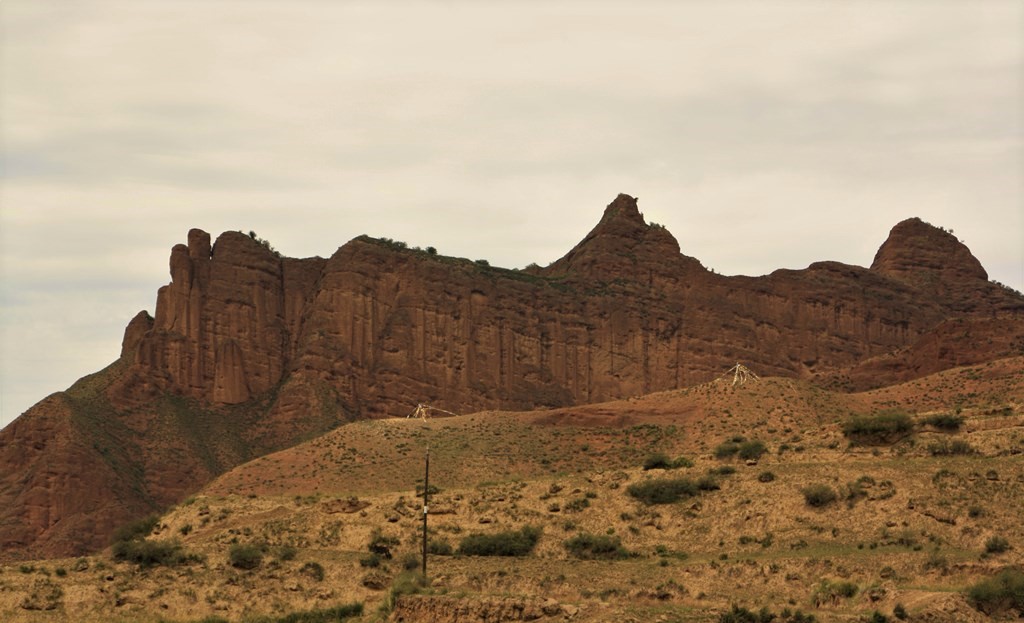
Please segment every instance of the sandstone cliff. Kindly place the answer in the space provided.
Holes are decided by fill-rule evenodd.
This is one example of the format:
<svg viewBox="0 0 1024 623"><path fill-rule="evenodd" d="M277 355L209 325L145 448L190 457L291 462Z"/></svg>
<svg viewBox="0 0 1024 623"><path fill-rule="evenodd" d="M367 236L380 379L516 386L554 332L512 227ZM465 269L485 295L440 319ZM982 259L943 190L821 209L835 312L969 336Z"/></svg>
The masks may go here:
<svg viewBox="0 0 1024 623"><path fill-rule="evenodd" d="M914 369L906 349L953 335L936 329L957 320L1006 319L1016 324L1024 314L1023 297L990 283L979 263L952 235L913 218L896 226L869 269L826 261L757 278L717 276L683 253L668 230L645 222L634 199L622 194L608 206L597 226L571 252L548 267L516 272L360 236L339 248L331 258L284 259L253 237L226 231L212 245L209 234L195 229L170 252L171 283L158 291L155 317L140 312L126 328L121 360L89 381L40 403L0 434L0 545L5 552L71 553L104 545L110 525L175 501L230 466L264 452L290 445L354 418L405 416L420 402L459 412L491 408L524 409L587 403L681 387L711 379L740 361L762 374L830 379L856 386L905 378L957 363L942 356ZM960 341L975 360L991 352ZM1011 351L1016 341L998 341ZM96 521L95 531L79 528Z"/></svg>

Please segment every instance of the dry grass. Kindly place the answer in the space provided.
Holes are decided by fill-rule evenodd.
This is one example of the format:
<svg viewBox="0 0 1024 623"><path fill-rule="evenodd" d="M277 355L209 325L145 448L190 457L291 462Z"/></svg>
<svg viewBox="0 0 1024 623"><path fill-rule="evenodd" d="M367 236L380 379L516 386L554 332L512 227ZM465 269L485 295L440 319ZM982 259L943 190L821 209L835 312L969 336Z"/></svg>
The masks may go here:
<svg viewBox="0 0 1024 623"><path fill-rule="evenodd" d="M951 371L895 387L856 395L832 394L794 380L769 379L739 388L715 383L615 403L529 413L490 412L436 420L383 420L349 424L303 445L241 465L163 516L150 539L177 539L187 553L203 558L180 566L143 568L102 555L82 559L38 561L0 568L0 618L11 621L194 621L213 615L236 621L355 602L367 604L363 620L374 620L405 560L419 553L422 502L414 496L428 446L431 454L431 537L456 546L467 535L541 527L543 536L530 557L430 556L430 592L472 598L537 595L580 608L579 621L713 621L732 604L814 612L821 621L853 621L875 610L888 613L900 602L913 613L941 607L969 620L977 615L959 595L967 586L1007 565L1024 563L1024 532L1016 512L1024 501L1024 434L1020 405L1024 396L1024 361L1016 359ZM922 426L894 445L850 446L841 427L851 415L867 415L897 408L922 421L928 414L957 411L965 420L958 433ZM698 480L713 469L720 487L672 504L648 506L627 495L629 485L666 477ZM583 534L618 539L628 557L609 560L577 560L563 543ZM713 449L737 435L764 442L768 450L754 465L738 459L726 460L735 473L722 473ZM398 541L377 568L361 565L375 530ZM927 444L942 439L967 441L979 453L971 456L930 456ZM644 459L655 453L692 458L694 465L670 471L643 471ZM239 544L261 547L263 561L253 569L233 568L228 553ZM812 484L825 484L839 495L835 503L819 508L807 506L802 490ZM53 585L61 590L53 611L24 609L34 589L43 603ZM824 594L822 581L856 584L855 596ZM986 543L996 536L1007 541L1008 550L985 554ZM759 477L768 470L776 477L767 483Z"/></svg>

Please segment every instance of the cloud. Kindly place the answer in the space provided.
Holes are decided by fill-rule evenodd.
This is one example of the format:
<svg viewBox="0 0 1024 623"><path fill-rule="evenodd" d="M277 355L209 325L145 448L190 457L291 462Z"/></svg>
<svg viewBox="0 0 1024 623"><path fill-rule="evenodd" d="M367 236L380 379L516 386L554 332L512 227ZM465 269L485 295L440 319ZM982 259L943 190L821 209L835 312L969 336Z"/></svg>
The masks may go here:
<svg viewBox="0 0 1024 623"><path fill-rule="evenodd" d="M137 3L94 0L80 3L0 2L0 282L3 404L0 426L36 400L116 357L124 324L141 308L153 308L156 289L167 281L167 254L189 229L256 231L287 256L326 255L363 232L513 268L556 260L585 235L617 192L636 194L648 219L664 224L679 239L683 252L726 274L761 274L826 258L867 265L893 223L913 215L957 231L996 279L1024 290L1024 82L1019 2L633 2L485 2L155 1Z"/></svg>

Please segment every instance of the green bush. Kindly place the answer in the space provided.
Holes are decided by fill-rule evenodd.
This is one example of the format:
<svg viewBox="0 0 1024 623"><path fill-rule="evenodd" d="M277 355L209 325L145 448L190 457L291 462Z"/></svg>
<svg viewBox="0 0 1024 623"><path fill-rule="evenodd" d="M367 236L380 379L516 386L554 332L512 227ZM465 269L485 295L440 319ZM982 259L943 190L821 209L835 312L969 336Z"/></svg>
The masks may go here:
<svg viewBox="0 0 1024 623"><path fill-rule="evenodd" d="M149 535L159 522L159 517L155 514L130 522L116 529L113 535L114 542L123 541L129 541L142 539Z"/></svg>
<svg viewBox="0 0 1024 623"><path fill-rule="evenodd" d="M933 456L969 455L975 452L974 448L965 440L944 440L928 444L928 452Z"/></svg>
<svg viewBox="0 0 1024 623"><path fill-rule="evenodd" d="M937 414L925 418L921 421L925 424L941 430L950 431L958 431L961 427L964 421L963 417L959 415L947 414Z"/></svg>
<svg viewBox="0 0 1024 623"><path fill-rule="evenodd" d="M816 484L803 488L801 491L805 499L807 505L818 508L827 506L837 500L837 495L835 491L827 485L821 484Z"/></svg>
<svg viewBox="0 0 1024 623"><path fill-rule="evenodd" d="M897 603L893 609L893 615L899 620L906 620L908 616L908 612L902 603Z"/></svg>
<svg viewBox="0 0 1024 623"><path fill-rule="evenodd" d="M812 596L812 601L816 607L831 604L833 605L838 604L840 599L848 599L854 597L859 590L857 585L853 583L844 581L834 582L823 580L818 586Z"/></svg>
<svg viewBox="0 0 1024 623"><path fill-rule="evenodd" d="M135 563L143 567L161 566L174 566L197 560L197 557L188 555L177 540L131 540L115 542L112 548L113 559L120 561Z"/></svg>
<svg viewBox="0 0 1024 623"><path fill-rule="evenodd" d="M973 607L990 616L1015 609L1019 613L1024 614L1024 572L1013 569L1004 569L994 576L978 583L968 589L966 598Z"/></svg>
<svg viewBox="0 0 1024 623"><path fill-rule="evenodd" d="M366 568L378 568L381 564L382 558L379 554L371 553L366 556L360 557L359 562L360 566Z"/></svg>
<svg viewBox="0 0 1024 623"><path fill-rule="evenodd" d="M738 448L738 457L745 460L757 460L768 451L763 442L756 440L742 442Z"/></svg>
<svg viewBox="0 0 1024 623"><path fill-rule="evenodd" d="M721 489L721 487L717 479L710 475L700 477L696 483L697 488L702 491L713 491Z"/></svg>
<svg viewBox="0 0 1024 623"><path fill-rule="evenodd" d="M689 459L684 456L680 456L672 461L671 468L675 469L682 468L688 468L693 467L694 464L692 460Z"/></svg>
<svg viewBox="0 0 1024 623"><path fill-rule="evenodd" d="M726 441L715 447L714 454L717 459L723 459L730 458L738 453L740 449L739 443L732 441Z"/></svg>
<svg viewBox="0 0 1024 623"><path fill-rule="evenodd" d="M763 471L758 476L758 481L764 483L773 482L776 478L774 473L770 471Z"/></svg>
<svg viewBox="0 0 1024 623"><path fill-rule="evenodd" d="M655 453L646 458L643 463L643 470L648 471L654 469L670 469L672 464L672 463L668 456L663 453Z"/></svg>
<svg viewBox="0 0 1024 623"><path fill-rule="evenodd" d="M605 560L626 558L629 554L621 544L621 540L618 536L604 535L595 535L587 533L580 533L564 542L564 547L575 557L588 560L599 559Z"/></svg>
<svg viewBox="0 0 1024 623"><path fill-rule="evenodd" d="M446 540L434 538L428 542L428 554L446 556L453 554L453 548Z"/></svg>
<svg viewBox="0 0 1024 623"><path fill-rule="evenodd" d="M655 479L632 484L627 487L627 494L636 499L648 505L673 503L681 499L697 495L699 490L695 483L687 479Z"/></svg>
<svg viewBox="0 0 1024 623"><path fill-rule="evenodd" d="M541 535L541 528L527 526L518 531L510 531L491 534L474 534L466 537L460 542L458 553L462 555L485 556L526 556L530 554L538 542Z"/></svg>
<svg viewBox="0 0 1024 623"><path fill-rule="evenodd" d="M989 538L985 544L985 549L986 553L1002 553L1008 551L1010 547L1009 541L1004 537L996 535Z"/></svg>
<svg viewBox="0 0 1024 623"><path fill-rule="evenodd" d="M234 567L239 569L250 570L258 568L262 564L263 554L263 548L257 545L247 544L233 544L229 550L229 563Z"/></svg>
<svg viewBox="0 0 1024 623"><path fill-rule="evenodd" d="M909 415L898 411L890 411L871 416L856 416L846 421L843 426L843 434L853 441L863 444L881 444L895 441L913 430L913 422Z"/></svg>
<svg viewBox="0 0 1024 623"><path fill-rule="evenodd" d="M304 611L291 613L282 617L268 620L267 623L339 623L347 619L360 616L363 612L363 604L359 603L353 603L320 610Z"/></svg>

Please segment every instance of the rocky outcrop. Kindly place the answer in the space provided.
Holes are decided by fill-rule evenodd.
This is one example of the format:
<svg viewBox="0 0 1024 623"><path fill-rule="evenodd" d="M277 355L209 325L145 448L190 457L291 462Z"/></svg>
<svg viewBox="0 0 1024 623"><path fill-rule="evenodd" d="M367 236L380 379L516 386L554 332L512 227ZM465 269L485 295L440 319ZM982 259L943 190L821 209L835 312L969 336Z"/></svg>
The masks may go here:
<svg viewBox="0 0 1024 623"><path fill-rule="evenodd" d="M403 244L361 236L340 247L331 258L284 259L256 236L226 231L213 245L207 233L196 229L170 251L170 283L158 291L155 317L140 312L127 326L120 360L97 381L41 404L0 433L0 473L7 474L0 501L0 544L56 543L52 525L107 512L126 518L144 508L167 504L220 471L259 453L288 446L353 418L408 415L419 402L462 413L491 408L522 409L596 402L687 386L714 378L739 361L763 375L834 379L851 369L844 382L859 385L867 374L880 384L986 356L992 352L958 339L954 356L938 356L919 366L911 352L927 353L930 334L958 319L975 324L986 317L990 331L1024 317L1023 297L989 282L978 261L952 235L912 218L896 226L868 269L828 261L801 270L780 270L763 277L727 277L709 272L697 260L680 253L678 242L662 227L645 222L634 198L620 194L606 209L599 223L574 249L548 267L517 271L406 248ZM131 485L115 494L101 486L70 495L57 478L18 480L44 464L67 465L70 455L121 482L130 473ZM61 420L66 454L16 450ZM30 513L26 489L49 491L49 515ZM93 547L103 539L83 534L80 542ZM62 398L70 416L53 416Z"/></svg>

